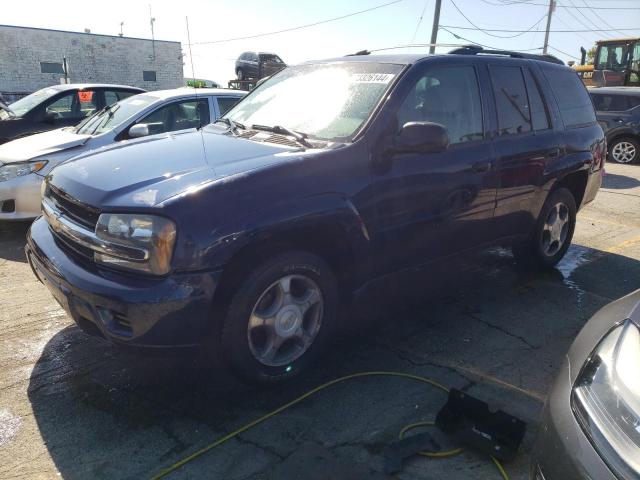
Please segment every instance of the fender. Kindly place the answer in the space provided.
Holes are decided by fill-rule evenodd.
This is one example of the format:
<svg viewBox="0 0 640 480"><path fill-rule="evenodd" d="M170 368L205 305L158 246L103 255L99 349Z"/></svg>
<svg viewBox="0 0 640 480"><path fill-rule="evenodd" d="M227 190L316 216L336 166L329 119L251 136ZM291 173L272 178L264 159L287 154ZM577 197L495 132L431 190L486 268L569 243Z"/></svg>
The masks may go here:
<svg viewBox="0 0 640 480"><path fill-rule="evenodd" d="M205 248L195 268L220 268L227 264L235 254L248 245L260 242L266 242L274 238L282 239L294 235L290 232L319 231L325 229L338 228L356 262L369 254L370 244L367 228L359 212L350 200L340 193L324 193L301 198L284 201L255 210L224 225L218 226L212 234L213 241Z"/></svg>

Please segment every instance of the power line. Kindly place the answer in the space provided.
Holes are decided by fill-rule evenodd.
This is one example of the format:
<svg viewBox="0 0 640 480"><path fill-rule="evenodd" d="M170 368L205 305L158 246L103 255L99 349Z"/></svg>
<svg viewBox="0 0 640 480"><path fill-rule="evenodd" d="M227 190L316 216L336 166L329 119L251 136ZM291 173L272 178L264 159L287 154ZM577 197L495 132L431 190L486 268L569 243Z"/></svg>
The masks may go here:
<svg viewBox="0 0 640 480"><path fill-rule="evenodd" d="M411 41L411 43L413 43L418 32L419 28L421 24L426 10L428 5L430 2L430 0L426 0L423 8L419 18L413 35Z"/></svg>
<svg viewBox="0 0 640 480"><path fill-rule="evenodd" d="M521 30L499 29L484 29L469 27L458 26L448 25L441 25L441 27L445 27L454 29L465 30L471 30L487 32L519 33L527 33L531 30ZM551 33L575 33L602 32L608 32L610 29L590 29L588 30L550 30ZM619 31L640 31L640 28L623 28L621 29L616 29Z"/></svg>
<svg viewBox="0 0 640 480"><path fill-rule="evenodd" d="M210 41L198 42L194 42L193 45L215 44L262 37L299 30L351 17L389 6L402 2L404 0L395 0L390 2L366 9L354 12L344 15L327 19L312 23L289 28L275 31L239 37L235 37Z"/></svg>
<svg viewBox="0 0 640 480"><path fill-rule="evenodd" d="M480 27L471 21L469 17L458 7L454 0L450 0L452 4L459 13L466 19L468 23L475 27L477 30L481 31L487 35L493 37L506 39L507 38L514 38L524 34L525 33L529 32L539 25L542 20L548 15L544 14L539 20L526 30L521 32L514 35L504 36L491 34L486 32L490 31Z"/></svg>
<svg viewBox="0 0 640 480"><path fill-rule="evenodd" d="M599 25L596 24L581 11L583 10L577 10L577 13L588 22L590 23L590 25L582 21L579 17L575 15L570 11L568 11L576 21L585 27L589 29L594 28L599 28ZM611 35L609 31L605 32L607 33L603 32L603 36L611 38L610 35ZM576 6L573 0L568 0L572 6Z"/></svg>
<svg viewBox="0 0 640 480"><path fill-rule="evenodd" d="M549 48L569 57L577 60L581 60L581 59L573 55L567 53L552 46L553 45L548 45Z"/></svg>
<svg viewBox="0 0 640 480"><path fill-rule="evenodd" d="M590 6L592 7L584 6L579 6L563 5L557 4L556 8L575 9L579 10L584 9L609 10L630 10L637 11L639 7L612 7ZM485 0L481 0L485 3L495 6L525 5L540 6L548 7L548 4L540 3L534 3L526 0L518 1L512 0L514 1L496 3Z"/></svg>
<svg viewBox="0 0 640 480"><path fill-rule="evenodd" d="M440 25L440 28L446 31L453 36L458 39L463 40L470 43L494 50L504 50L501 48L488 45L466 38L455 33L449 30L446 26ZM540 50L543 48L541 46L536 48L527 49L521 50L513 50L519 52L524 52Z"/></svg>
<svg viewBox="0 0 640 480"><path fill-rule="evenodd" d="M621 32L620 32L613 27L595 10L589 6L585 0L582 0L584 4L588 6L590 10L605 26L610 28L614 31L618 31L619 33L623 33Z"/></svg>

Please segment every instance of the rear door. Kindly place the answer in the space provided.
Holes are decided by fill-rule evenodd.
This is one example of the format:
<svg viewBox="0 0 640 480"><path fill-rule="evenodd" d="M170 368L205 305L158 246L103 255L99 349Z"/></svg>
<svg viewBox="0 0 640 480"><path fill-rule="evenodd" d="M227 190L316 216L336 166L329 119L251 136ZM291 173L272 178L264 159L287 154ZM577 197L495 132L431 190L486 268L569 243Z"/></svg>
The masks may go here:
<svg viewBox="0 0 640 480"><path fill-rule="evenodd" d="M387 169L373 174L376 211L375 231L372 235L376 252L377 268L382 273L426 262L481 245L493 237L491 224L495 205L496 188L493 173L494 152L492 143L486 134L483 121L486 104L479 86L477 68L468 61L463 64L428 65L414 74L403 92L403 99L394 117L395 131L411 121L427 121L441 124L447 128L450 140L449 149L439 153L414 153L396 154L389 159Z"/></svg>
<svg viewBox="0 0 640 480"><path fill-rule="evenodd" d="M542 80L537 71L526 62L518 63L488 64L497 117L497 122L494 138L494 143L497 156L497 165L498 187L495 217L496 233L501 237L509 237L527 232L537 217L537 213L544 199L544 188L545 168L548 162L556 161L563 155L559 132L553 128L548 101L545 97L541 85Z"/></svg>

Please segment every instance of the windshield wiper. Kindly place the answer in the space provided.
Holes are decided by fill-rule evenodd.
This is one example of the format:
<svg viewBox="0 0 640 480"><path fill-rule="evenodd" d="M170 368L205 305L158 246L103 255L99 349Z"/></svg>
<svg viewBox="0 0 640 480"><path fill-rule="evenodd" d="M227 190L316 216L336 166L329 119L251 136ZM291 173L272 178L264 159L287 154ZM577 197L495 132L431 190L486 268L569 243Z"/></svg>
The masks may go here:
<svg viewBox="0 0 640 480"><path fill-rule="evenodd" d="M302 145L307 148L313 148L313 145L307 140L308 136L307 134L289 129L289 128L277 125L272 127L263 125L257 125L255 124L251 127L258 130L268 131L277 134L288 135L293 137Z"/></svg>
<svg viewBox="0 0 640 480"><path fill-rule="evenodd" d="M230 131L235 134L237 134L237 128L246 129L246 128L242 123L234 121L227 117L223 117L218 119L213 123L217 123L221 122L227 124L229 127L228 131Z"/></svg>

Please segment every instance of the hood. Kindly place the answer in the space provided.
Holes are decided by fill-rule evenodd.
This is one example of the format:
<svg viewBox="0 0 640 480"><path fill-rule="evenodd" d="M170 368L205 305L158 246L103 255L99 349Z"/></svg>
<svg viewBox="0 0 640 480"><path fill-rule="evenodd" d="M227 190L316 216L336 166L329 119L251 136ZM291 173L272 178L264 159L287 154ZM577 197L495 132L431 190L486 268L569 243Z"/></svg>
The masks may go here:
<svg viewBox="0 0 640 480"><path fill-rule="evenodd" d="M213 130L207 129L174 135L153 136L134 143L125 142L100 149L65 162L54 169L49 176L51 183L78 200L101 209L112 207L117 208L128 208L138 206L154 206L169 198L217 179L289 159L294 148L260 143L241 139L218 133Z"/></svg>
<svg viewBox="0 0 640 480"><path fill-rule="evenodd" d="M68 127L37 134L31 135L8 142L0 146L0 162L5 163L10 163L24 161L37 157L58 152L64 150L73 148L84 144L90 137L90 135L82 135L74 133L72 129Z"/></svg>

